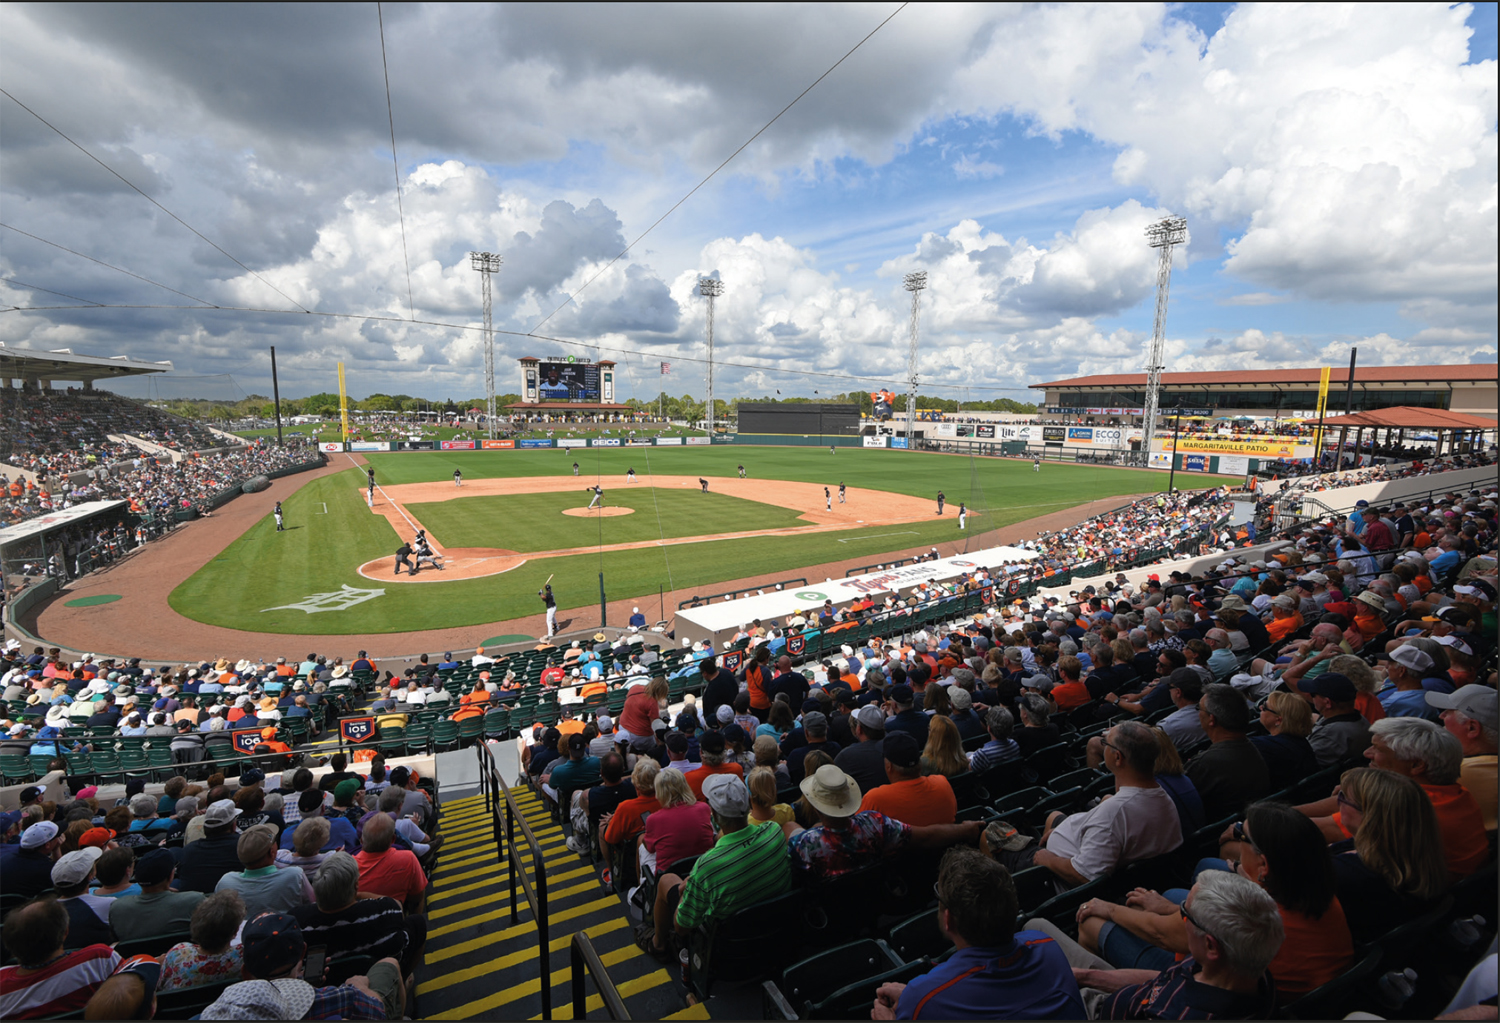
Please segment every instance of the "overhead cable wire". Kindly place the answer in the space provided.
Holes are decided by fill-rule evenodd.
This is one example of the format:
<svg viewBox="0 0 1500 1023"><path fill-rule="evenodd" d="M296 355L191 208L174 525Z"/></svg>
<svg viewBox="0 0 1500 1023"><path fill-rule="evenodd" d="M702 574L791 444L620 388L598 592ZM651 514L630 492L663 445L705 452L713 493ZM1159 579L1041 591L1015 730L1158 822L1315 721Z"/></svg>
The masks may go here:
<svg viewBox="0 0 1500 1023"><path fill-rule="evenodd" d="M232 255L221 246L204 235L143 190L111 167L60 129L1 86L0 92L53 131L71 145L182 226L303 312L311 311Z"/></svg>
<svg viewBox="0 0 1500 1023"><path fill-rule="evenodd" d="M12 277L2 278L4 283L13 285L82 302L89 306L102 307L102 304L92 300L31 284L24 282ZM7 309L19 309L24 307L7 307Z"/></svg>
<svg viewBox="0 0 1500 1023"><path fill-rule="evenodd" d="M795 105L859 49L908 5L909 0L898 7L775 115L655 221L643 231L622 250L560 304L532 327L528 334L534 336L534 332L564 308L575 301L578 294L585 290L706 184Z"/></svg>
<svg viewBox="0 0 1500 1023"><path fill-rule="evenodd" d="M396 142L383 23L382 3L377 2L377 14L379 25L381 49L390 132L392 156L398 206L398 217L400 224L408 294L408 303L410 316L414 321L415 317L407 241L404 223L404 212L399 165L397 158Z"/></svg>
<svg viewBox="0 0 1500 1023"><path fill-rule="evenodd" d="M129 270L85 254L54 241L46 239L3 222L0 222L0 228L4 228L48 246L52 247L163 289L206 306L214 307L214 303L201 299ZM103 305L100 303L91 303L95 305Z"/></svg>

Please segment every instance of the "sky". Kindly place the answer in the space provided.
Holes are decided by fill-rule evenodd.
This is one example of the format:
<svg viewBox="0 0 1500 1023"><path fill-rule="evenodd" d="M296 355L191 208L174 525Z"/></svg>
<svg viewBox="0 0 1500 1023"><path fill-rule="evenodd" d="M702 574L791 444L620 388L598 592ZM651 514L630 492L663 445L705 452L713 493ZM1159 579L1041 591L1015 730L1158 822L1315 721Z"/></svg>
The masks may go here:
<svg viewBox="0 0 1500 1023"><path fill-rule="evenodd" d="M721 5L109 4L0 6L0 341L17 346L173 362L176 372L156 392L229 397L270 391L269 345L276 347L283 395L333 391L340 360L355 398L378 392L460 399L484 394L481 288L469 251L499 252L493 308L496 390L519 391L516 357L614 358L620 398L705 392L706 310L696 279L722 279L715 315L716 396L906 389L911 304L901 277L925 269L918 335L921 391L966 400L1036 397L1026 385L1093 373L1143 372L1152 329L1157 255L1144 229L1166 214L1187 217L1191 240L1174 254L1165 362L1171 371L1345 364L1354 345L1361 365L1495 362L1497 344L1497 127L1496 4Z"/></svg>

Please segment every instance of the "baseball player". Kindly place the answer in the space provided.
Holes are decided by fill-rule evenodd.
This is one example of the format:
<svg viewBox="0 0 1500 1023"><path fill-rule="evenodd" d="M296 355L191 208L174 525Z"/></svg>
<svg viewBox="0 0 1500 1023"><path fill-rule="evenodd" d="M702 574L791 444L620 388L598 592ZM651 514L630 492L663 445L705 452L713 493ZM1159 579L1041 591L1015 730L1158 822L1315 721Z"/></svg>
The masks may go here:
<svg viewBox="0 0 1500 1023"><path fill-rule="evenodd" d="M575 461L572 465L573 473L575 477L580 476L580 468L579 464Z"/></svg>
<svg viewBox="0 0 1500 1023"><path fill-rule="evenodd" d="M829 488L826 485L824 489L825 495L825 504L827 510L831 511L831 496Z"/></svg>
<svg viewBox="0 0 1500 1023"><path fill-rule="evenodd" d="M700 487L702 493L708 493L709 489L707 478L699 478Z"/></svg>
<svg viewBox="0 0 1500 1023"><path fill-rule="evenodd" d="M416 560L416 567L411 574L419 570L424 561L439 571L443 571L443 566L440 562L439 557L434 553L424 532L419 532L415 540Z"/></svg>
<svg viewBox="0 0 1500 1023"><path fill-rule="evenodd" d="M1039 455L1034 457L1033 472L1039 472L1040 468L1041 460Z"/></svg>
<svg viewBox="0 0 1500 1023"><path fill-rule="evenodd" d="M846 486L842 481L839 485L838 494L839 503L846 503Z"/></svg>
<svg viewBox="0 0 1500 1023"><path fill-rule="evenodd" d="M462 476L461 469L456 468L454 471L453 476L455 486L458 487L462 485Z"/></svg>
<svg viewBox="0 0 1500 1023"><path fill-rule="evenodd" d="M632 484L636 482L636 471L631 467L627 469L626 475L627 483Z"/></svg>
<svg viewBox="0 0 1500 1023"><path fill-rule="evenodd" d="M375 485L376 475L376 471L373 466L369 466L367 469L368 484L370 489L373 490Z"/></svg>
<svg viewBox="0 0 1500 1023"><path fill-rule="evenodd" d="M547 633L548 638L554 636L557 630L556 619L556 602L550 584L545 584L544 589L538 592L538 596L543 600L546 611Z"/></svg>
<svg viewBox="0 0 1500 1023"><path fill-rule="evenodd" d="M408 569L410 574L415 574L415 569L409 559L413 551L411 546L407 543L403 542L395 553L396 559L394 569L394 574L399 576L401 567L404 563Z"/></svg>
<svg viewBox="0 0 1500 1023"><path fill-rule="evenodd" d="M958 512L958 524L960 530L965 530L966 526L966 520L967 510L965 504L961 502Z"/></svg>
<svg viewBox="0 0 1500 1023"><path fill-rule="evenodd" d="M602 497L603 493L602 486L597 484L590 488L585 488L585 492L592 492L593 494L588 510L593 510L596 506L602 508Z"/></svg>
<svg viewBox="0 0 1500 1023"><path fill-rule="evenodd" d="M276 532L284 531L284 517L281 502L277 501L275 505L273 513L276 525Z"/></svg>
<svg viewBox="0 0 1500 1023"><path fill-rule="evenodd" d="M945 495L941 490L937 494L937 513L940 517L943 513L945 501Z"/></svg>
<svg viewBox="0 0 1500 1023"><path fill-rule="evenodd" d="M737 466L738 473L738 477L742 479L746 477L746 471L744 466L741 464Z"/></svg>

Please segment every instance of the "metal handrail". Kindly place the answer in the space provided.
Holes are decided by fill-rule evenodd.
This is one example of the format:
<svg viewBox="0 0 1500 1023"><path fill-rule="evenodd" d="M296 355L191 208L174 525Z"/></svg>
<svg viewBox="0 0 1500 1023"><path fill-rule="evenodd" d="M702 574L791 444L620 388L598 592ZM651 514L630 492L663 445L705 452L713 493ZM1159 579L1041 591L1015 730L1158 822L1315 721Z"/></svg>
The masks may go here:
<svg viewBox="0 0 1500 1023"><path fill-rule="evenodd" d="M570 947L573 1018L579 1020L587 1019L587 1003L585 983L585 971L593 980L610 1020L632 1020L618 991L585 931L578 931L573 936Z"/></svg>
<svg viewBox="0 0 1500 1023"><path fill-rule="evenodd" d="M552 995L550 979L548 900L546 874L540 845L499 772L492 752L483 740L475 744L480 766L481 786L491 818L497 853L502 865L508 866L511 922L514 926L519 920L517 879L536 923L539 973L539 989L542 1005L541 1019L552 1020ZM530 852L535 881L528 877L517 853L515 832L518 820L523 838ZM500 807L503 801L505 812L505 828L501 828Z"/></svg>

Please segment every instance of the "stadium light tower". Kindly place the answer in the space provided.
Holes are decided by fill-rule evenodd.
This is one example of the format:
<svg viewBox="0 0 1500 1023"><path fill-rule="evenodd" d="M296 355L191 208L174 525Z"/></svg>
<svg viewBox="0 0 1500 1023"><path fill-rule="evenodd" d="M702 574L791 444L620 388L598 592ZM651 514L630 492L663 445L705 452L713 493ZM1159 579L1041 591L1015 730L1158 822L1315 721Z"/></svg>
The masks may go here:
<svg viewBox="0 0 1500 1023"><path fill-rule="evenodd" d="M494 337L492 323L492 295L491 276L501 270L502 258L499 254L470 251L471 269L481 273L485 353L486 405L486 436L492 440L496 434L496 407L494 365Z"/></svg>
<svg viewBox="0 0 1500 1023"><path fill-rule="evenodd" d="M707 420L708 434L711 441L714 434L714 416L713 351L715 299L723 294L723 282L717 278L700 277L698 282L700 294L707 299L707 340L708 352L707 375Z"/></svg>
<svg viewBox="0 0 1500 1023"><path fill-rule="evenodd" d="M926 271L915 271L904 276L904 288L912 294L910 329L909 364L909 385L907 405L907 449L915 449L915 431L918 378L918 348L919 304L920 292L927 287L928 275Z"/></svg>
<svg viewBox="0 0 1500 1023"><path fill-rule="evenodd" d="M1186 218L1168 216L1148 226L1146 232L1150 246L1159 250L1156 289L1156 302L1153 332L1148 353L1147 382L1144 413L1142 451L1148 462L1159 408L1159 394L1164 355L1165 326L1169 292L1173 251L1175 246L1186 243L1188 239Z"/></svg>

